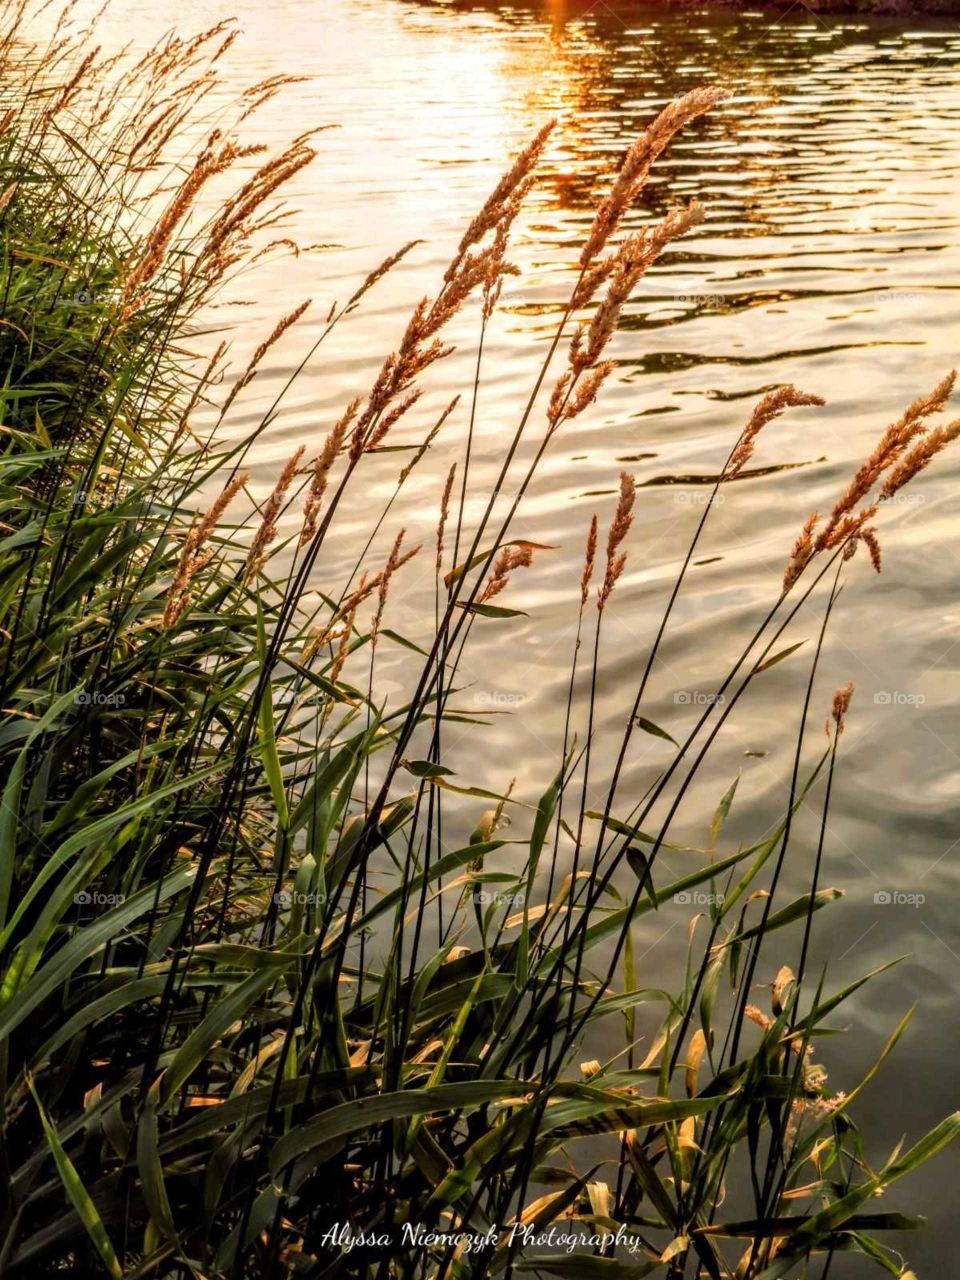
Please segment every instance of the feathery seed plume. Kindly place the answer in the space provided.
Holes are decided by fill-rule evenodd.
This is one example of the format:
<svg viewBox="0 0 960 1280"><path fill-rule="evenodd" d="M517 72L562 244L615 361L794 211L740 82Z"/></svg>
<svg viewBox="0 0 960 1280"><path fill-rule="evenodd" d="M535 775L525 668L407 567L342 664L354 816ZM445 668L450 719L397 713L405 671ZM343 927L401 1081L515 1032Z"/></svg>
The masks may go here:
<svg viewBox="0 0 960 1280"><path fill-rule="evenodd" d="M330 432L321 451L311 469L311 479L304 505L304 522L298 545L302 547L312 539L317 530L320 507L327 485L330 471L345 441L347 432L359 408L360 402L358 397L349 406Z"/></svg>
<svg viewBox="0 0 960 1280"><path fill-rule="evenodd" d="M300 245L296 241L289 237L280 237L269 242L251 258L251 263L257 262L261 258L265 256L275 249L281 248L285 248L290 250L295 258L299 258L301 253Z"/></svg>
<svg viewBox="0 0 960 1280"><path fill-rule="evenodd" d="M247 480L247 473L240 473L227 484L203 518L192 525L186 536L171 585L168 591L162 622L163 628L169 628L179 621L189 604L192 597L190 585L197 573L208 564L213 554L213 549L204 550L204 545L215 529L226 509Z"/></svg>
<svg viewBox="0 0 960 1280"><path fill-rule="evenodd" d="M341 605L337 617L341 616L348 610L358 606L378 589L382 582L385 570L382 570L371 578L364 574L356 591ZM402 567L419 552L421 547L417 546L401 556L394 567L393 573Z"/></svg>
<svg viewBox="0 0 960 1280"><path fill-rule="evenodd" d="M350 449L350 465L356 465L366 448L378 441L413 401L408 398L395 408L397 400L408 393L415 379L434 363L450 354L454 348L438 339L437 335L475 290L482 289L485 309L493 309L499 292L499 282L504 272L514 270L505 262L506 235L530 187L530 176L552 126L543 128L529 146L517 158L465 232L445 275L441 290L435 299L423 298L414 309L398 348L384 361L352 434ZM492 230L494 243L477 248Z"/></svg>
<svg viewBox="0 0 960 1280"><path fill-rule="evenodd" d="M587 539L584 566L581 581L581 605L585 605L588 599L589 587L592 578L596 557L598 530L598 516L593 513Z"/></svg>
<svg viewBox="0 0 960 1280"><path fill-rule="evenodd" d="M852 681L836 691L833 701L831 714L836 727L837 736L843 733L845 720L854 690L854 685Z"/></svg>
<svg viewBox="0 0 960 1280"><path fill-rule="evenodd" d="M192 169L155 227L137 264L132 267L125 282L123 294L124 316L130 316L139 306L143 289L159 271L176 230L186 216L204 185L214 176L227 170L241 153L234 143L228 143L218 149L213 148L218 137L215 133L199 156Z"/></svg>
<svg viewBox="0 0 960 1280"><path fill-rule="evenodd" d="M357 604L354 604L344 617L343 627L337 639L338 643L328 675L331 682L335 684L339 678L349 653L349 648L354 629Z"/></svg>
<svg viewBox="0 0 960 1280"><path fill-rule="evenodd" d="M411 249L422 242L422 240L413 240L405 244L402 248L386 258L377 268L370 272L360 286L348 300L346 307L347 311L354 306L383 276L404 258Z"/></svg>
<svg viewBox="0 0 960 1280"><path fill-rule="evenodd" d="M614 256L606 295L597 308L589 324L583 324L576 330L571 344L569 362L576 372L592 367L598 362L617 325L622 308L639 280L669 244L703 221L704 215L703 206L695 199L686 206L679 206L669 211L662 221L629 237L622 243Z"/></svg>
<svg viewBox="0 0 960 1280"><path fill-rule="evenodd" d="M957 373L952 370L933 390L929 395L920 397L909 406L901 416L885 430L874 450L859 468L847 489L836 504L817 541L817 551L828 549L838 544L835 534L844 519L871 490L882 473L899 461L914 439L926 431L926 418L943 410L952 393Z"/></svg>
<svg viewBox="0 0 960 1280"><path fill-rule="evenodd" d="M573 380L573 373L568 368L558 379L553 390L547 411L547 420L551 429L555 429L562 419Z"/></svg>
<svg viewBox="0 0 960 1280"><path fill-rule="evenodd" d="M469 225L460 241L457 252L445 275L445 282L451 281L459 270L465 255L470 248L481 241L488 231L494 228L501 219L505 208L517 191L526 181L538 162L556 121L552 119L541 128L530 143L520 152L511 166L500 179L480 210Z"/></svg>
<svg viewBox="0 0 960 1280"><path fill-rule="evenodd" d="M503 547L494 563L491 575L479 598L479 603L485 603L505 589L508 584L511 573L517 569L528 567L532 564L532 548L525 546L508 546Z"/></svg>
<svg viewBox="0 0 960 1280"><path fill-rule="evenodd" d="M287 330L298 321L313 301L309 299L302 303L292 312L281 318L268 338L258 346L244 372L233 386L220 412L221 419L224 417L238 395L255 377L258 366L269 351L280 339Z"/></svg>
<svg viewBox="0 0 960 1280"><path fill-rule="evenodd" d="M239 118L238 124L244 122L262 106L273 98L284 87L305 81L308 77L293 75L277 75L245 90L243 97L251 101Z"/></svg>
<svg viewBox="0 0 960 1280"><path fill-rule="evenodd" d="M422 396L423 388L416 387L406 394L388 413L384 414L369 437L364 447L364 452L374 451L382 442L392 428Z"/></svg>
<svg viewBox="0 0 960 1280"><path fill-rule="evenodd" d="M445 526L448 515L450 498L456 471L456 462L454 462L449 469L441 498L440 511L437 532L436 567L437 574L441 573Z"/></svg>
<svg viewBox="0 0 960 1280"><path fill-rule="evenodd" d="M550 422L550 431L555 430L559 423L575 418L595 401L603 384L610 373L616 366L616 361L602 361L576 381L576 385L569 396L564 396L564 402L556 420Z"/></svg>
<svg viewBox="0 0 960 1280"><path fill-rule="evenodd" d="M266 560L267 548L276 536L278 518L281 512L287 492L296 476L305 448L302 444L287 461L264 507L261 523L252 543L245 564L244 579L247 583L260 572Z"/></svg>
<svg viewBox="0 0 960 1280"><path fill-rule="evenodd" d="M593 402L614 365L601 359L606 347L616 330L622 310L637 283L667 245L703 220L703 208L696 200L688 205L671 210L661 222L627 238L609 259L609 269L602 274L608 282L606 295L596 308L590 321L581 323L573 334L568 353L568 367L559 377L553 389L547 411L548 426L551 434L562 421L575 417ZM582 283L575 292L572 305L579 306L587 302ZM590 279L600 279L596 272Z"/></svg>
<svg viewBox="0 0 960 1280"><path fill-rule="evenodd" d="M635 480L629 473L623 472L620 478L620 495L608 534L606 549L606 563L604 580L598 594L598 611L602 612L624 567L627 555L619 549L631 527L633 519L633 507L635 499Z"/></svg>
<svg viewBox="0 0 960 1280"><path fill-rule="evenodd" d="M414 468L421 460L432 444L439 431L460 400L459 392L452 399L442 412L438 420L431 429L422 445L418 448L412 459L401 471L398 478L398 487L404 484Z"/></svg>
<svg viewBox="0 0 960 1280"><path fill-rule="evenodd" d="M372 649L376 647L385 606L392 577L398 569L420 550L419 546L401 557L401 546L406 532L402 528L397 535L384 568L379 576L378 591L378 602L371 629L370 637Z"/></svg>
<svg viewBox="0 0 960 1280"><path fill-rule="evenodd" d="M902 459L899 464L889 475L880 492L880 500L888 500L906 484L929 465L933 458L960 435L960 418L946 426L935 429L921 439L917 443Z"/></svg>
<svg viewBox="0 0 960 1280"><path fill-rule="evenodd" d="M218 346L209 361L203 374L195 383L188 402L182 414L174 436L175 441L188 429L190 417L206 387L210 385L214 373L227 351L227 343L223 340Z"/></svg>
<svg viewBox="0 0 960 1280"><path fill-rule="evenodd" d="M875 528L871 527L867 527L862 530L861 536L869 551L872 565L877 574L881 573L882 567L882 552Z"/></svg>
<svg viewBox="0 0 960 1280"><path fill-rule="evenodd" d="M580 257L581 266L587 267L603 249L642 190L653 164L679 130L711 109L727 97L728 93L715 88L701 87L670 103L654 120L628 150L611 190L598 207L592 227Z"/></svg>
<svg viewBox="0 0 960 1280"><path fill-rule="evenodd" d="M819 517L811 516L795 545L784 578L784 593L790 589L811 559L822 551L843 548L844 560L851 559L861 538L868 548L873 566L879 574L881 567L881 551L875 528L869 526L881 502L888 500L926 466L934 456L960 435L960 420L928 433L926 418L944 409L954 388L957 373L951 370L930 393L915 400L896 421L887 427L873 451L861 465L837 502L815 540L811 537ZM855 508L871 493L883 473L890 471L875 501L855 512Z"/></svg>
<svg viewBox="0 0 960 1280"><path fill-rule="evenodd" d="M47 112L45 118L49 120L68 104L75 95L80 84L100 50L99 45L83 58L75 73L63 88L54 104Z"/></svg>
<svg viewBox="0 0 960 1280"><path fill-rule="evenodd" d="M482 318L486 322L493 313L500 298L504 277L508 275L520 275L519 269L507 262L505 256L507 248L510 225L513 220L513 216L499 223L495 232L491 255L487 265L487 271L482 287ZM519 211L519 200L515 205Z"/></svg>
<svg viewBox="0 0 960 1280"><path fill-rule="evenodd" d="M253 215L276 190L291 179L316 157L316 151L306 145L301 138L280 154L265 162L231 199L227 201L212 228L201 255L206 262L214 263L232 247L245 243L257 225L266 225L253 221Z"/></svg>
<svg viewBox="0 0 960 1280"><path fill-rule="evenodd" d="M297 322L311 304L312 299L307 299L290 313L282 317L267 340L260 344L254 354L251 364L253 368L260 363L269 350L293 324Z"/></svg>
<svg viewBox="0 0 960 1280"><path fill-rule="evenodd" d="M752 456L757 438L761 430L788 408L815 405L822 406L827 402L817 395L800 392L790 383L768 393L758 402L732 453L724 479L735 479Z"/></svg>
<svg viewBox="0 0 960 1280"><path fill-rule="evenodd" d="M765 1031L769 1030L773 1025L774 1019L769 1016L757 1007L751 1004L747 1004L744 1008L744 1013L746 1017L760 1027Z"/></svg>

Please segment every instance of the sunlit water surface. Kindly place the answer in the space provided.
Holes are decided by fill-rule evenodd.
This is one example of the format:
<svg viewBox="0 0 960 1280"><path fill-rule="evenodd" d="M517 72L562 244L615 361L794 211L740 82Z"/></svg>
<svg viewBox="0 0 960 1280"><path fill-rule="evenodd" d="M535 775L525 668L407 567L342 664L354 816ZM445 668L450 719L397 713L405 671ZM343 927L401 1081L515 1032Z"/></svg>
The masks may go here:
<svg viewBox="0 0 960 1280"><path fill-rule="evenodd" d="M410 238L423 240L303 371L254 457L255 484L265 494L296 444L316 445L347 400L367 388L379 360L396 342L413 301L436 287L461 231L516 148L552 115L560 122L511 256L523 273L509 282L486 346L472 470L478 496L495 473L573 278L572 266L594 203L628 142L665 100L700 83L723 82L735 95L711 120L684 135L659 165L635 224L692 195L707 205L706 225L663 257L630 304L612 350L620 365L597 406L556 438L514 525L517 535L552 545L501 599L528 616L476 624L457 705L470 712L496 712L485 730L451 725L443 756L461 780L535 800L557 766L584 537L593 510L608 518L621 468L641 485L627 569L604 621L592 802L599 807L614 745L660 611L715 473L755 399L784 381L827 397L828 408L790 413L763 437L754 474L726 492L711 518L658 667L644 714L680 738L776 592L788 551L806 514L827 508L884 426L955 363L960 301L958 32L926 22L820 16L563 6L446 7L389 0L207 0L181 12L192 29L236 13L245 32L226 69L238 86L283 71L309 76L258 116L257 136L274 145L317 125L319 159L297 182L292 234L314 249L249 278L246 307L223 313L238 326L236 364L292 306L311 296L315 304L244 401L238 425L251 426L312 343L333 300L346 298L367 271ZM838 1020L851 1034L821 1047L837 1087L850 1088L913 1000L920 1004L910 1031L861 1110L889 1147L956 1107L960 977L957 693L960 454L939 460L905 502L883 513L884 575L857 561L829 629L811 717L808 759L817 757L832 689L852 678L857 686L833 802L822 881L847 895L817 919L816 956L836 986L901 953L910 958L860 993ZM702 845L712 808L738 771L743 775L724 845L754 840L783 813L807 659L822 615L819 598L789 634L808 645L762 677L731 719L678 820L677 837ZM396 503L371 558L378 563L396 527L430 543L443 476L463 446L466 398ZM959 1157L951 1152L897 1197L933 1222L909 1253L919 1265L953 1264L948 1232ZM335 583L351 565L406 456L388 454L368 466L319 574ZM696 905L677 905L637 929L641 983L658 986L675 977ZM428 380L430 392L396 442L418 441L451 393L468 389L479 321L474 309L455 327L460 350ZM406 568L391 597L391 625L416 640L433 622L432 553ZM668 742L638 733L622 786L624 812L670 758ZM150 40L167 24L145 0L114 0L102 38ZM816 804L802 812L786 877L791 898L807 885L816 837ZM763 978L796 959L796 940L771 943ZM385 682L393 693L409 682L409 653ZM921 906L875 900L896 893L924 896ZM686 855L663 855L663 865L680 875Z"/></svg>

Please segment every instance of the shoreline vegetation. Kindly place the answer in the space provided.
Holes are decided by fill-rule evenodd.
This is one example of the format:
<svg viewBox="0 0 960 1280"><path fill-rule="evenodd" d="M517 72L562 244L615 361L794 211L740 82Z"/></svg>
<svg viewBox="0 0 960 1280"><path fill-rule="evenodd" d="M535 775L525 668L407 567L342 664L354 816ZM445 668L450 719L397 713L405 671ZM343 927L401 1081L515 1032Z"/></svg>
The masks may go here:
<svg viewBox="0 0 960 1280"><path fill-rule="evenodd" d="M226 23L190 39L171 34L146 54L104 55L93 30L32 45L24 6L0 39L0 353L4 374L0 445L0 1084L4 1100L0 1274L16 1277L341 1277L479 1280L491 1276L771 1280L810 1273L841 1278L851 1253L888 1275L911 1275L888 1239L918 1225L887 1190L958 1136L960 1114L900 1143L895 1104L882 1133L861 1135L857 1100L891 1051L909 1052L909 1011L891 1022L887 1046L867 1075L840 1088L829 1079L836 1011L881 969L840 988L810 960L814 936L841 889L822 882L832 796L843 786L843 727L856 708L853 686L823 671L827 626L849 574L879 572L884 510L960 433L949 413L953 372L899 414L824 515L798 513L798 537L738 658L690 722L659 726L644 716L646 693L712 505L786 412L818 418L822 397L787 385L769 391L730 433L730 449L624 699L619 735L601 743L595 713L607 615L619 607L639 489L625 472L615 501L575 535L585 549L562 737L539 761L540 796L516 795L484 753L484 712L460 709L463 653L480 627L508 646L526 568L542 548L511 536L511 520L554 437L591 408L616 370L607 352L625 303L650 265L708 216L697 200L638 226L636 199L672 138L723 113L725 92L703 87L668 105L628 147L571 271L569 297L478 523L470 523L472 425L485 374L483 339L510 265L510 235L556 130L544 123L481 206L433 294L414 304L404 333L335 421L314 425L263 495L245 471L251 447L277 424L291 379L243 439L230 416L281 345L295 350L306 300L280 319L238 374L223 343L207 361L191 356L208 304L255 262L298 251L284 231L284 185L322 154L322 136L305 132L276 155L243 141L260 106L287 87L282 77L251 86L213 126L206 111L236 32ZM795 673L793 762L781 819L745 846L726 835L737 779L702 817L702 846L677 847L670 830L712 744L765 669L785 661ZM370 514L371 540L353 572L323 554L334 521L366 498L365 476L389 467L398 491L431 450L454 446L455 459L436 495L436 538L414 547L386 509ZM434 404L429 371L449 356L448 323L469 308L476 317L476 380L449 404ZM435 568L435 629L408 637L391 628L391 596L413 556ZM668 974L635 953L636 925L652 912L686 913L690 951L683 971ZM405 245L332 308L298 363L320 362L334 326L362 327L366 297L414 245ZM665 764L644 795L622 783L636 734L660 740ZM475 734L475 778L454 777L443 761L449 726ZM385 647L403 648L409 687L388 702L378 690ZM806 603L820 610L815 642L800 647L789 624ZM792 901L783 892L785 866L801 866L809 888ZM202 138L191 161L167 162L186 136ZM688 869L668 874L665 849Z"/></svg>

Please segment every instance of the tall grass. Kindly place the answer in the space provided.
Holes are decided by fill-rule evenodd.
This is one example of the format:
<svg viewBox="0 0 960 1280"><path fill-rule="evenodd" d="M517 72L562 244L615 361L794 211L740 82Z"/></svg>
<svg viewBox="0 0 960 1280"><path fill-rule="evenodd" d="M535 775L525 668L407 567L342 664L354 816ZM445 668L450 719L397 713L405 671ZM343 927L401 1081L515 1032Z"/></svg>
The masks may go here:
<svg viewBox="0 0 960 1280"><path fill-rule="evenodd" d="M803 527L779 591L688 735L677 742L644 715L648 685L716 495L747 462L759 432L779 414L823 403L789 386L770 393L738 430L627 698L619 743L600 743L595 710L604 618L616 607L637 496L631 475L588 531L563 735L542 761L542 795L534 806L485 786L482 725L476 725L477 778L463 787L443 764L463 660L478 621L510 631L509 588L538 548L511 535L511 522L554 436L602 394L608 343L630 292L663 250L704 216L696 202L629 236L621 225L672 135L722 106L723 94L702 89L667 107L628 151L582 249L576 280L477 521L470 521L472 433L485 334L509 266L509 237L551 133L546 127L516 159L469 228L434 295L417 304L398 345L317 448L292 455L267 501L252 505L243 465L252 444L270 429L286 387L252 430L237 431L233 414L276 343L295 343L301 307L279 322L242 374L227 376L223 348L204 364L187 356L206 305L253 258L284 251L282 185L313 158L308 138L257 158L233 133L281 84L256 85L227 112L213 89L231 31L166 40L133 66L88 53L84 38L38 48L21 31L17 15L0 45L5 102L0 151L2 438L0 561L3 792L0 813L0 1075L5 1107L0 1272L13 1275L470 1277L510 1275L762 1278L838 1274L851 1251L902 1273L882 1234L916 1224L875 1198L956 1136L958 1115L873 1168L853 1116L858 1096L907 1027L901 1020L876 1066L848 1093L837 1093L812 1055L834 1012L871 974L839 991L808 965L815 913L838 896L820 877L851 689L837 691L824 751L807 738L824 715L814 678L844 576L881 557L874 522L884 501L919 473L958 431L930 425L952 393L952 374L890 426L829 516ZM703 848L684 850L691 870L672 881L660 861L678 811L723 725L763 669L793 655L781 637L803 603L821 608L820 636L797 687L795 757L782 819L745 848L724 836L736 785L703 821ZM471 299L480 299L475 378L451 422L468 420L463 459L438 496L437 545L416 548L378 511L357 572L333 580L321 554L339 517L368 500L370 472L393 464L382 446L417 416L425 373L448 355L446 327ZM707 897L682 973L664 974L635 956L636 925L696 889ZM390 625L391 595L413 553L437 565L433 633L403 636ZM820 812L807 893L786 902L781 885L800 806ZM635 733L666 736L675 754L645 795L622 784ZM403 249L329 314L306 364L336 325L362 326L362 303ZM381 693L382 646L406 646L408 690L392 703ZM616 759L602 809L589 808L600 750ZM425 456L449 405L397 475L396 491ZM390 551L369 555L381 529Z"/></svg>

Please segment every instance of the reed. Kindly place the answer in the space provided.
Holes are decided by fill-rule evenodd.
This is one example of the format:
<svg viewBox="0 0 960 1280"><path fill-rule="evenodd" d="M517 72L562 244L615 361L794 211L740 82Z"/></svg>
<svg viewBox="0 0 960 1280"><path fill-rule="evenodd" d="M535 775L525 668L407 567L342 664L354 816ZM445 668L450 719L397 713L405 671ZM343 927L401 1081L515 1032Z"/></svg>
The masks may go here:
<svg viewBox="0 0 960 1280"><path fill-rule="evenodd" d="M571 536L584 550L562 738L544 750L542 795L533 803L496 783L477 717L458 711L461 671L477 625L509 629L537 545L513 536L512 522L549 446L571 418L587 412L615 368L607 350L632 291L658 257L705 216L697 201L636 232L623 230L653 165L676 134L723 105L723 93L703 88L668 106L630 148L590 227L556 328L476 520L467 518L473 425L484 379L484 336L510 265L510 238L553 132L548 123L509 165L371 382L290 456L260 508L248 494L247 455L271 425L292 379L246 435L231 430L235 407L279 344L300 345L306 302L282 319L228 386L224 345L205 361L185 357L201 309L242 270L280 251L297 254L275 200L315 154L306 136L235 177L250 120L291 78L251 86L170 190L168 147L204 110L235 32L221 23L190 41L171 34L131 66L69 39L31 47L22 6L0 34L3 427L0 478L0 804L0 1089L2 1093L0 1275L182 1278L320 1275L421 1280L537 1275L765 1280L837 1272L850 1253L898 1274L885 1234L917 1224L876 1198L957 1136L960 1116L868 1166L854 1112L875 1070L840 1091L812 1056L833 1012L873 974L838 991L808 964L817 915L839 892L820 883L852 684L827 705L827 748L810 744L826 628L861 541L879 572L882 508L960 435L928 421L950 402L952 373L888 427L824 521L811 515L720 693L680 742L644 715L653 665L720 486L737 477L773 418L824 403L788 385L764 396L732 441L624 708L619 746L607 743L595 716L604 618L619 607L642 489L624 472L615 504ZM796 689L796 744L783 817L744 848L724 835L737 784L704 821L704 845L678 880L661 868L677 813L726 722L802 606L820 608L820 638ZM427 373L450 354L449 324L474 298L480 322L465 448L437 485L434 627L407 637L390 625L404 567L418 552L389 521L401 485L458 422L454 397L409 454L355 564L336 575L322 556L338 519L370 498L372 470L394 466L384 440L421 415ZM635 955L637 925L701 885L712 901L681 973L663 973ZM818 843L804 896L786 903L781 889L800 806L818 808ZM637 730L672 742L672 760L645 795L624 786L623 766ZM333 327L358 323L363 299L414 245L375 266L344 305L330 311L299 367L316 358ZM468 720L477 777L453 782L444 755ZM380 673L386 645L404 647L406 688L389 699ZM595 773L608 752L616 759L602 812L589 808ZM550 1231L577 1238L572 1252L548 1246ZM877 1067L907 1030L898 1022Z"/></svg>

